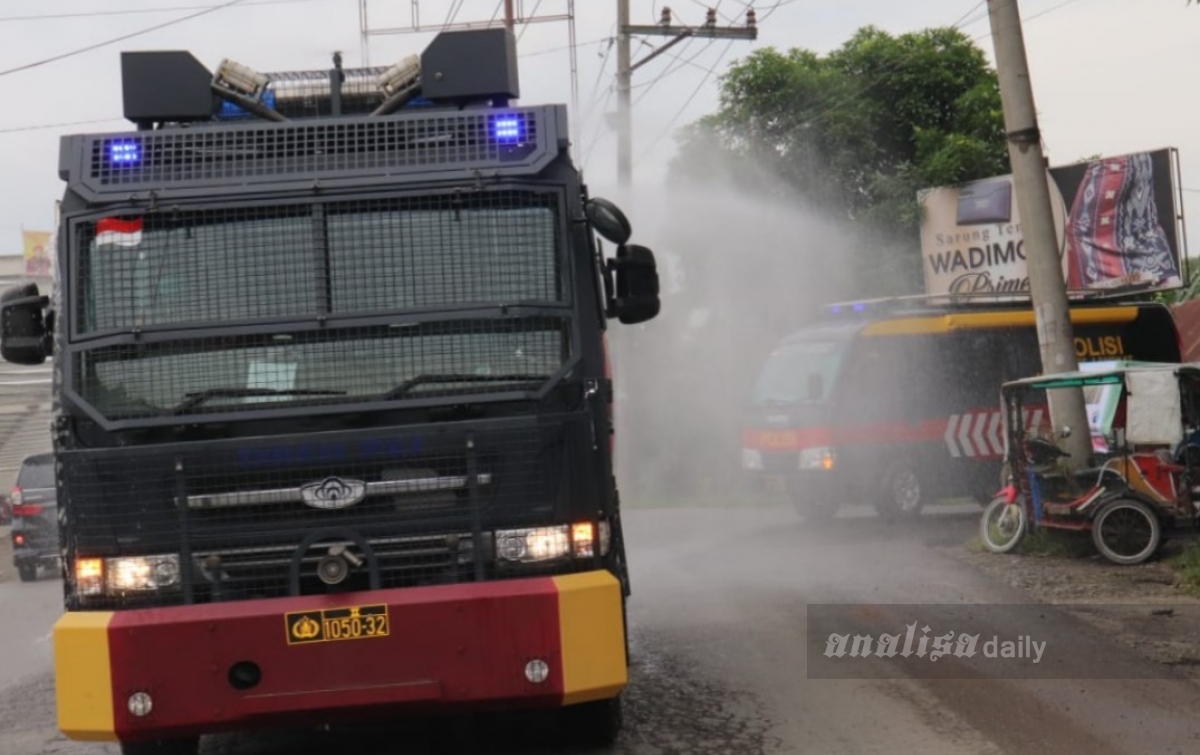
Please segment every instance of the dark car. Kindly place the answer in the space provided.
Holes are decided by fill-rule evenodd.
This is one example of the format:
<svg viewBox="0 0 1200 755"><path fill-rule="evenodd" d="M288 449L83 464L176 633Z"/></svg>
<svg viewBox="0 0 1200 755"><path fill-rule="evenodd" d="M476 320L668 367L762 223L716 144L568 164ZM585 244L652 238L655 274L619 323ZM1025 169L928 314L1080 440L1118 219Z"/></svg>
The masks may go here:
<svg viewBox="0 0 1200 755"><path fill-rule="evenodd" d="M11 496L13 519L11 535L14 548L14 564L22 581L29 582L38 579L39 567L57 567L59 557L54 454L38 454L26 458L22 463Z"/></svg>

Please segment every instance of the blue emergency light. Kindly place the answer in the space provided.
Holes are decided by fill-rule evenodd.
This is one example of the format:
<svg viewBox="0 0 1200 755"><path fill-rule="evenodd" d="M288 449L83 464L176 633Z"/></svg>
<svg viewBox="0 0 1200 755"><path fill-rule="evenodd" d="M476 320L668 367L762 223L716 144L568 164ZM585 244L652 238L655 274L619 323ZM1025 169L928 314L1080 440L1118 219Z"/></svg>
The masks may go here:
<svg viewBox="0 0 1200 755"><path fill-rule="evenodd" d="M120 141L114 141L109 144L109 156L110 162L116 165L131 165L139 163L141 159L140 144L136 141L122 140Z"/></svg>
<svg viewBox="0 0 1200 755"><path fill-rule="evenodd" d="M492 137L498 142L515 144L525 141L525 125L523 119L517 116L505 115L507 116L496 116L491 122Z"/></svg>

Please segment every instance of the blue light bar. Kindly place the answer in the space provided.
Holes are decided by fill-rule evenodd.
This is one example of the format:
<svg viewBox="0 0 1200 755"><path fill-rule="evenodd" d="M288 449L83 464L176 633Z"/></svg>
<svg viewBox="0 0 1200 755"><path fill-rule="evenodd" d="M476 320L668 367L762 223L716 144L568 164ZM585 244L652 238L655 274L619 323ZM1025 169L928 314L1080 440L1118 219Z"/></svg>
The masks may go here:
<svg viewBox="0 0 1200 755"><path fill-rule="evenodd" d="M132 165L141 161L140 144L135 141L123 140L121 141L114 141L109 144L109 156L110 160L113 164L124 165Z"/></svg>
<svg viewBox="0 0 1200 755"><path fill-rule="evenodd" d="M255 118L256 116L239 106L228 101L222 100L220 108L216 114L217 120L246 120ZM268 88L264 92L262 98L262 104L271 109L275 109L276 105L276 96L274 90Z"/></svg>
<svg viewBox="0 0 1200 755"><path fill-rule="evenodd" d="M509 115L507 116L496 116L491 123L492 137L499 142L515 144L525 141L525 124L523 119L518 116Z"/></svg>
<svg viewBox="0 0 1200 755"><path fill-rule="evenodd" d="M866 310L867 306L865 303L858 302L853 305L853 311L857 312L861 312Z"/></svg>

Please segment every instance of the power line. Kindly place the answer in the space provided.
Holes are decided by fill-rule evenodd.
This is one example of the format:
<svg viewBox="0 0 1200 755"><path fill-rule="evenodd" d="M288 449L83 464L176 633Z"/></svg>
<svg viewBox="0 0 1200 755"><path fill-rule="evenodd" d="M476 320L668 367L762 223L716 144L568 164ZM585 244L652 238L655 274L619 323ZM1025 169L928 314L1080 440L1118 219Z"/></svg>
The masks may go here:
<svg viewBox="0 0 1200 755"><path fill-rule="evenodd" d="M517 35L517 41L518 43L530 25L529 19L536 17L543 0L537 0L537 1L532 10L528 15L525 22L523 23L520 31Z"/></svg>
<svg viewBox="0 0 1200 755"><path fill-rule="evenodd" d="M446 31L448 28L455 20L464 0L452 0L450 7L448 10L446 18L443 24L442 31Z"/></svg>
<svg viewBox="0 0 1200 755"><path fill-rule="evenodd" d="M212 5L182 5L165 7L130 9L90 11L43 14L19 16L0 16L0 22L25 21L56 20L112 16L151 14L198 10L215 9L219 6ZM319 2L327 2L331 0L255 0L251 2L245 2L241 7L280 5Z"/></svg>
<svg viewBox="0 0 1200 755"><path fill-rule="evenodd" d="M662 139L669 135L677 122L714 73L731 49L735 40L729 40L726 47L716 61L672 118L660 134L649 145L639 160L645 160Z"/></svg>
<svg viewBox="0 0 1200 755"><path fill-rule="evenodd" d="M641 102L657 84L688 65L694 65L706 71L694 61L710 49L715 40L708 40L706 45L689 58L683 59L681 55L675 55L669 52L665 53L674 59L674 64L668 66L653 79L635 87L644 89L633 103L635 105Z"/></svg>
<svg viewBox="0 0 1200 755"><path fill-rule="evenodd" d="M96 119L33 125L14 127L0 128L0 134L45 130L82 125L87 125L120 121L125 120L122 118L103 118Z"/></svg>
<svg viewBox="0 0 1200 755"><path fill-rule="evenodd" d="M174 19L71 51L5 70L0 71L0 77L28 70L98 49L116 43L140 36L172 26L240 4L245 0L230 0L228 2L210 7L185 16Z"/></svg>
<svg viewBox="0 0 1200 755"><path fill-rule="evenodd" d="M567 45L544 49L528 53L523 53L518 55L519 58L535 57L571 49L571 45ZM577 43L574 47L579 48L597 45L611 42L614 38L610 36L585 42Z"/></svg>
<svg viewBox="0 0 1200 755"><path fill-rule="evenodd" d="M600 84L603 79L612 50L615 43L615 36L608 39L609 43L604 52L598 74L589 94L588 114L600 95ZM585 113L584 118L588 117Z"/></svg>

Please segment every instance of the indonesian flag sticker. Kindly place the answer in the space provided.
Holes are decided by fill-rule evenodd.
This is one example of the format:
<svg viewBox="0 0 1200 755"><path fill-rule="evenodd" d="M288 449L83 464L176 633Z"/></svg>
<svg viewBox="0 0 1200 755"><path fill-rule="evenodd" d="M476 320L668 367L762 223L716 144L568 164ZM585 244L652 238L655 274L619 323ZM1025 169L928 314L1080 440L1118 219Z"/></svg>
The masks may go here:
<svg viewBox="0 0 1200 755"><path fill-rule="evenodd" d="M142 239L143 221L141 217L129 219L117 218L103 218L96 223L96 245L101 246L134 247L140 245Z"/></svg>

